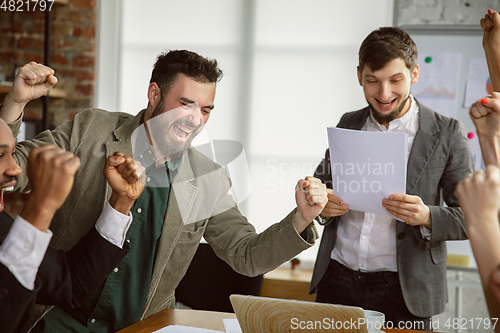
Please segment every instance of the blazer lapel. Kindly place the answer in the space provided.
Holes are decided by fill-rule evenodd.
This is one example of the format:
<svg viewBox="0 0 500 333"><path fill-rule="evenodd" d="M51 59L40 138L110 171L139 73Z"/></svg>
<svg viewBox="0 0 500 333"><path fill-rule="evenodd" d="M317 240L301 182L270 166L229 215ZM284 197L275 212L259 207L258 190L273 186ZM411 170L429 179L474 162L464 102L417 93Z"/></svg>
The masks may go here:
<svg viewBox="0 0 500 333"><path fill-rule="evenodd" d="M173 180L169 197L167 210L164 221L155 263L143 316L146 314L157 289L162 276L181 233L186 220L189 216L198 193L198 189L193 182L195 178L194 174L191 168L188 151L185 151L177 174Z"/></svg>
<svg viewBox="0 0 500 333"><path fill-rule="evenodd" d="M126 155L133 155L132 141L130 133L135 133L135 131L140 125L140 121L145 110L143 110L135 116L131 117L126 120L114 131L114 135L117 141L111 141L106 143L106 158L118 151L122 152ZM109 184L107 182L105 194L106 200L102 208L104 209L104 206L111 196L112 190Z"/></svg>
<svg viewBox="0 0 500 333"><path fill-rule="evenodd" d="M338 126L341 128L343 128L355 130L361 130L367 119L370 113L370 109L371 108L367 107L359 111L361 111L362 112L357 111L350 114L352 115L344 122L341 120Z"/></svg>
<svg viewBox="0 0 500 333"><path fill-rule="evenodd" d="M436 134L438 134L439 130L435 116L433 111L421 104L417 101L420 116L419 123L419 128L416 134L412 147L408 161L407 174L406 193L413 195L416 187L430 159L438 145L439 141Z"/></svg>

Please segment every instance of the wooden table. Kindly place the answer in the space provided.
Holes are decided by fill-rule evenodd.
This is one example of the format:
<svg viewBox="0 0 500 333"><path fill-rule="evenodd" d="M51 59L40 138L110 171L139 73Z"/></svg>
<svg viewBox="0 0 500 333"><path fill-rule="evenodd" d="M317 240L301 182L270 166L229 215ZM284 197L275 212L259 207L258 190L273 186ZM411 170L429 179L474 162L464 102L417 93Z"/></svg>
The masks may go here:
<svg viewBox="0 0 500 333"><path fill-rule="evenodd" d="M296 274L292 274L289 268L278 268L265 274L264 275L263 283L261 291L261 296L274 298L287 299L291 299L315 302L316 294L310 295L309 292L310 283L312 276L312 271L300 270Z"/></svg>
<svg viewBox="0 0 500 333"><path fill-rule="evenodd" d="M121 330L116 333L150 333L170 325L181 325L209 329L221 331L225 331L222 319L236 319L235 313L230 313L210 311L171 309L167 309L153 315L141 321Z"/></svg>
<svg viewBox="0 0 500 333"><path fill-rule="evenodd" d="M119 331L118 333L150 333L160 329L169 325L181 325L209 329L216 330L224 332L224 327L222 319L235 319L236 317L234 313L217 312L213 311L207 311L176 309L168 309L162 311L143 320ZM384 329L384 332L389 333L422 333L422 331L399 329Z"/></svg>

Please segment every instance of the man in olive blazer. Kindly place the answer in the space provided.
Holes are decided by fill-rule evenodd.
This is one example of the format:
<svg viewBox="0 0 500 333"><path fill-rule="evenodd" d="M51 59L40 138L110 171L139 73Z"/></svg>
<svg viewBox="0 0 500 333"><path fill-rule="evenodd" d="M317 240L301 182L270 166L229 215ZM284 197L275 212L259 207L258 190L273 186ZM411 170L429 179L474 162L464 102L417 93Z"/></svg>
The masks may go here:
<svg viewBox="0 0 500 333"><path fill-rule="evenodd" d="M193 148L184 152L183 161L173 182L168 212L165 217L148 297L143 318L166 308L173 308L175 303L174 290L184 275L202 237L213 247L217 255L229 263L238 273L255 276L273 269L288 257L292 257L312 245L304 240L293 227L293 211L279 223L264 231L259 237L254 228L241 214L228 193L230 186L225 170ZM50 245L64 250L71 248L76 241L85 235L92 226L89 222L97 219L111 193L111 189L104 177L95 177L102 172L102 162L116 151L120 151L127 155L133 154L131 134L139 127L144 110L134 117L128 114L89 109L77 114L73 122L66 123L52 131L45 131L32 141L23 142L17 147L16 156L22 166L22 159L29 149L43 143L52 143L78 155L83 164L74 180L72 192L61 208L56 213L51 225L54 235ZM208 207L215 212L222 206L220 213L212 216L201 213L202 219L196 219L201 207ZM23 191L28 185L27 179L21 175L18 179L19 190ZM22 119L20 119L10 127L16 135ZM313 226L310 230L313 242L317 235ZM193 223L184 224L186 214ZM186 205L188 211L180 212Z"/></svg>
<svg viewBox="0 0 500 333"><path fill-rule="evenodd" d="M298 206L280 222L273 225L258 235L254 228L240 212L229 193L231 185L225 170L193 148L185 147L177 160L176 173L171 182L168 204L163 220L154 258L154 264L145 303L137 320L147 317L161 310L175 307L174 291L187 270L202 237L211 245L215 253L239 273L251 276L258 275L273 269L302 251L312 246L318 234L312 222L327 201L326 189L318 179L302 180L298 183L309 187L309 191L298 191L296 195ZM46 143L51 143L75 154L80 158L82 165L76 176L72 192L55 216L51 226L54 235L51 246L60 249L69 249L86 233L111 194L111 190L103 177L95 177L100 174L106 157L117 151L132 155L143 124L152 125L148 121L160 112L157 118L175 116L178 112L190 114L165 125L165 129L173 129L160 139L175 137L180 141L197 133L191 119L201 117L205 123L214 103L216 77L212 80L183 72L174 72L170 86L155 76L155 71L167 67L174 62L179 61L174 70L185 65L190 66L192 59L198 59L203 64L194 66L196 70L213 67L212 63L189 51L172 51L159 57L164 63L155 67L148 91L149 107L135 115L94 109L83 110L75 118L52 131L45 131L32 141L20 143L17 147L15 157L21 167L25 165L25 156L33 147ZM18 133L22 116L18 113L9 122L14 134ZM16 190L23 191L28 188L27 178L19 177ZM50 85L52 71L43 67L40 71L45 78L44 84ZM117 330L130 323L111 324L111 329ZM84 320L87 327L96 321L87 316ZM5 102L3 111L15 109ZM24 70L27 76L31 67L27 65ZM150 128L151 140L156 139ZM160 165L166 164L162 157ZM170 109L168 103L175 105Z"/></svg>

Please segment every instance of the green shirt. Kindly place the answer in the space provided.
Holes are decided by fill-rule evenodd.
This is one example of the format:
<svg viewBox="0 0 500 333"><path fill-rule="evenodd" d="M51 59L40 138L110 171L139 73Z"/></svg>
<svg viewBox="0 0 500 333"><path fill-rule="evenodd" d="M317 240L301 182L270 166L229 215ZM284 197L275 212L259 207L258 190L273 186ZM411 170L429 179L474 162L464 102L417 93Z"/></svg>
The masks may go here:
<svg viewBox="0 0 500 333"><path fill-rule="evenodd" d="M139 137L137 141L135 159L141 162L146 168L146 187L135 203L132 209L133 220L126 235L126 240L130 245L130 251L109 276L101 287L84 306L76 309L62 309L56 307L43 317L44 328L40 331L40 324L38 332L63 332L101 333L120 330L140 320L148 294L152 274L159 241L167 208L171 179L175 176L180 160L173 163L169 161L157 167L153 159L153 155L145 137Z"/></svg>

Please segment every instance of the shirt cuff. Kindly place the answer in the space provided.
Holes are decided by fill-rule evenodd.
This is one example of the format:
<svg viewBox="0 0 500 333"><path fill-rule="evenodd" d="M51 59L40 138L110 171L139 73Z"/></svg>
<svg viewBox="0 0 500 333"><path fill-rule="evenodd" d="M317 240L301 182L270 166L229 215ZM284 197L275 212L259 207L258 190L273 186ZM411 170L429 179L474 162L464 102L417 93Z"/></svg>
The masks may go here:
<svg viewBox="0 0 500 333"><path fill-rule="evenodd" d="M420 225L420 230L422 237L428 241L430 241L432 237L432 231L426 227L422 225Z"/></svg>
<svg viewBox="0 0 500 333"><path fill-rule="evenodd" d="M33 290L39 267L44 257L53 233L49 230L46 232L41 231L18 215L12 226L0 249L0 262L6 266L23 286L29 290Z"/></svg>
<svg viewBox="0 0 500 333"><path fill-rule="evenodd" d="M130 211L128 216L121 213L115 210L108 202L96 223L96 228L100 235L115 246L122 248L126 237L127 232L131 224L132 220L132 215Z"/></svg>
<svg viewBox="0 0 500 333"><path fill-rule="evenodd" d="M325 226L329 223L332 218L333 217L323 217L322 215L318 215L315 219L315 221L319 224L323 226Z"/></svg>

